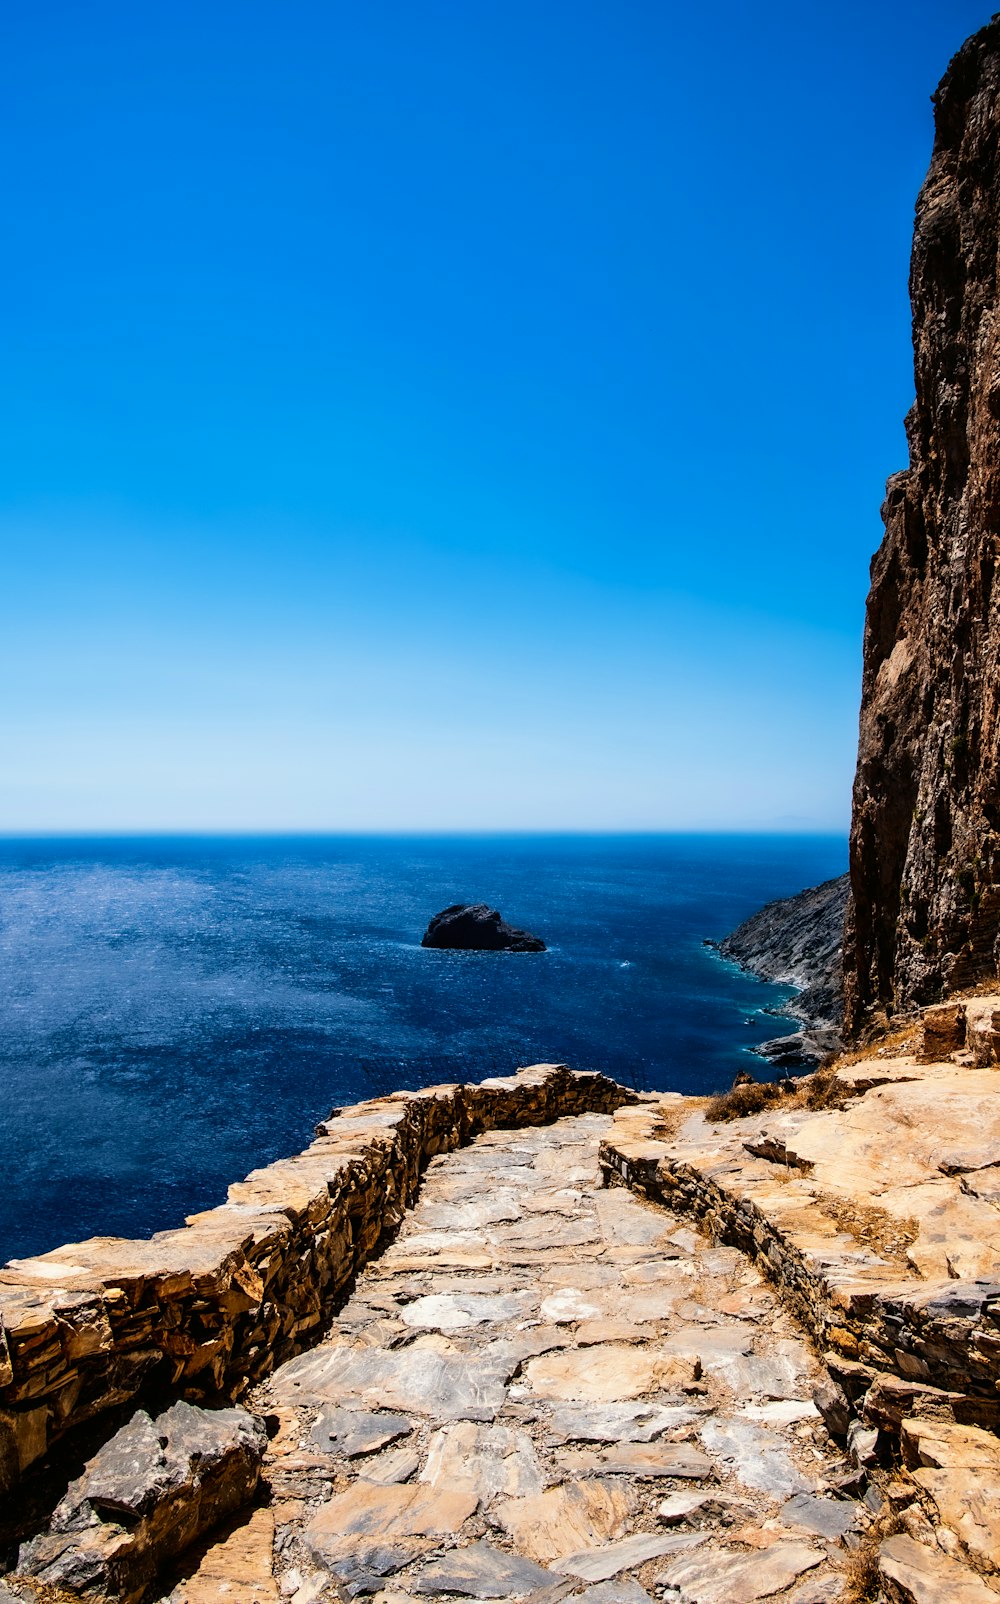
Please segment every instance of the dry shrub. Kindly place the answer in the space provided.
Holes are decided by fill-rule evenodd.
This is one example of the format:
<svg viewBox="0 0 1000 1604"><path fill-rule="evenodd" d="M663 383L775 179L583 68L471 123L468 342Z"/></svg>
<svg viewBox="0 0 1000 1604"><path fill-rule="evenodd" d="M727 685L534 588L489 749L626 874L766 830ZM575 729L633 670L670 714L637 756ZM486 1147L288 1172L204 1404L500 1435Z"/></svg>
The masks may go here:
<svg viewBox="0 0 1000 1604"><path fill-rule="evenodd" d="M776 1102L790 1100L787 1093L783 1092L781 1082L747 1082L736 1086L729 1091L710 1099L705 1110L706 1119L716 1122L726 1122L761 1112Z"/></svg>
<svg viewBox="0 0 1000 1604"><path fill-rule="evenodd" d="M837 1109L844 1108L854 1092L831 1071L821 1070L811 1077L798 1091L794 1100L796 1106L804 1106L812 1110Z"/></svg>
<svg viewBox="0 0 1000 1604"><path fill-rule="evenodd" d="M857 1094L830 1070L821 1070L814 1074L796 1081L748 1082L735 1086L729 1091L712 1098L705 1107L705 1118L715 1122L726 1122L760 1113L777 1103L788 1109L830 1110L843 1108Z"/></svg>

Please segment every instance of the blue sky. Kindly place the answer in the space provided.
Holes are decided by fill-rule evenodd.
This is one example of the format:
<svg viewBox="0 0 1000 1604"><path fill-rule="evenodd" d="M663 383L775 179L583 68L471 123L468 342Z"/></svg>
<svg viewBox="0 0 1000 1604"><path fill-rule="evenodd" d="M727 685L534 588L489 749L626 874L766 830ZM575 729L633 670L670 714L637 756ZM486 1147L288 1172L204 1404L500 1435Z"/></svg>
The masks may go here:
<svg viewBox="0 0 1000 1604"><path fill-rule="evenodd" d="M931 93L954 50L991 12L962 0L850 0L839 6L616 0L410 0L41 4L5 18L0 111L6 164L0 522L5 582L0 597L0 830L843 828L854 761L864 598L885 475L906 463L902 420L913 394L906 281L913 202L931 150Z"/></svg>

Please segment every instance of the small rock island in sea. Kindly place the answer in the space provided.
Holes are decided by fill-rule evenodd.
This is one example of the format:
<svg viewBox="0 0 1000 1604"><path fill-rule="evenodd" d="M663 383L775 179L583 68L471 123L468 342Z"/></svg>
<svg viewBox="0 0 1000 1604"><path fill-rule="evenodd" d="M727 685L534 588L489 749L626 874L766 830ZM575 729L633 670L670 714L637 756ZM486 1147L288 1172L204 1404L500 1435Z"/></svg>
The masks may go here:
<svg viewBox="0 0 1000 1604"><path fill-rule="evenodd" d="M526 952L541 952L546 950L546 944L539 938L509 925L498 911L482 903L450 905L432 918L422 939L422 947L461 950Z"/></svg>

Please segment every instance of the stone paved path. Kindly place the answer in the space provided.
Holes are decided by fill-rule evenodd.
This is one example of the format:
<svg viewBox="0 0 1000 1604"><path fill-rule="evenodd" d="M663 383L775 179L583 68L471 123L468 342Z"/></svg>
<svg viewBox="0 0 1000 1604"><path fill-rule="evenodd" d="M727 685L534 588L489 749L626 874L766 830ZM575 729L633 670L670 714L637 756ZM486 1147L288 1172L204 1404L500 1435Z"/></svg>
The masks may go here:
<svg viewBox="0 0 1000 1604"><path fill-rule="evenodd" d="M744 1604L777 1597L792 1604L830 1604L842 1596L846 1550L867 1518L864 1508L831 1494L829 1485L847 1471L811 1403L817 1362L755 1269L735 1250L714 1247L680 1219L622 1189L602 1189L596 1150L610 1120L596 1115L562 1120L548 1127L484 1135L469 1147L431 1161L418 1202L392 1247L370 1264L323 1344L283 1366L251 1401L275 1429L265 1468L272 1504L207 1551L198 1569L169 1595L172 1604L289 1599L295 1604L373 1594L376 1604L439 1599L527 1598L538 1604L574 1599L594 1604L638 1604L650 1597L692 1604ZM272 1575L263 1557L272 1544Z"/></svg>

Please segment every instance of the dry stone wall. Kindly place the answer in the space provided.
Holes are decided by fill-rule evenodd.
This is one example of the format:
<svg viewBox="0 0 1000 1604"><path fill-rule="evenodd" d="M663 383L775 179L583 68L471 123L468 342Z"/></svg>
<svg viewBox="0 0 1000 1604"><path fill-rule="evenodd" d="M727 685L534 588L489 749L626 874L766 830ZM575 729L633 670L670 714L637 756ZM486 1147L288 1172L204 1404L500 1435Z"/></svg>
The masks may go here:
<svg viewBox="0 0 1000 1604"><path fill-rule="evenodd" d="M636 1096L597 1073L577 1073L558 1065L538 1065L505 1079L394 1094L333 1112L304 1152L255 1172L230 1188L226 1202L146 1241L96 1238L0 1269L0 1492L8 1491L67 1434L100 1414L137 1401L235 1401L278 1364L316 1340L358 1271L397 1227L417 1192L422 1169L433 1155L459 1147L484 1130L547 1123L565 1115L615 1110Z"/></svg>
<svg viewBox="0 0 1000 1604"><path fill-rule="evenodd" d="M684 1156L676 1143L659 1135L657 1111L650 1107L621 1115L600 1153L605 1179L694 1218L715 1240L738 1248L763 1269L832 1364L859 1365L868 1379L877 1371L894 1372L903 1379L970 1399L972 1419L993 1423L1000 1384L1000 1281L989 1279L922 1279L871 1255L845 1231L841 1237L816 1235L820 1208L815 1198L806 1205L787 1182L783 1187L758 1173L775 1166L757 1164L740 1134L717 1151Z"/></svg>

